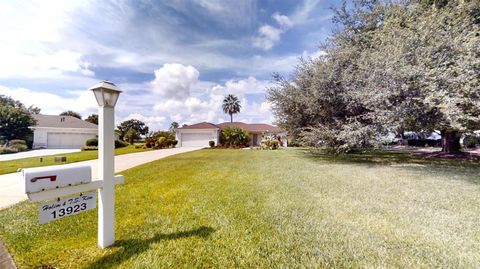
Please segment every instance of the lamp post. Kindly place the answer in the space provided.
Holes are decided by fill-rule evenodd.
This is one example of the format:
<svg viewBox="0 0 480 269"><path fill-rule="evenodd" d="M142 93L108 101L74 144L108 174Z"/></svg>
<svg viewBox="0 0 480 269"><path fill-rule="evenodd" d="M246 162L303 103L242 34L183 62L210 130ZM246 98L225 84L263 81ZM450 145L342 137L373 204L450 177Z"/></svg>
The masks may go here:
<svg viewBox="0 0 480 269"><path fill-rule="evenodd" d="M98 216L98 243L100 248L104 248L112 245L115 240L115 218L114 205L115 201L114 186L115 186L114 179L114 108L121 92L119 88L113 83L109 81L103 81L88 89L93 91L99 107L99 155L98 178L103 181L102 188L99 189Z"/></svg>

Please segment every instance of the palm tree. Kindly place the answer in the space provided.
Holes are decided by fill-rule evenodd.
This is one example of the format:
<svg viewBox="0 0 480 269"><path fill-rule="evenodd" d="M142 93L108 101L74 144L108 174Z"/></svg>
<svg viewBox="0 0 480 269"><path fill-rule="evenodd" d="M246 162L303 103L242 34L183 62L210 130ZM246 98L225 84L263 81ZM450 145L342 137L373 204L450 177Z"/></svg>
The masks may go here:
<svg viewBox="0 0 480 269"><path fill-rule="evenodd" d="M225 113L229 114L231 118L231 122L233 122L233 114L239 113L241 108L241 106L240 102L237 97L231 94L229 94L224 98L222 107L224 112Z"/></svg>

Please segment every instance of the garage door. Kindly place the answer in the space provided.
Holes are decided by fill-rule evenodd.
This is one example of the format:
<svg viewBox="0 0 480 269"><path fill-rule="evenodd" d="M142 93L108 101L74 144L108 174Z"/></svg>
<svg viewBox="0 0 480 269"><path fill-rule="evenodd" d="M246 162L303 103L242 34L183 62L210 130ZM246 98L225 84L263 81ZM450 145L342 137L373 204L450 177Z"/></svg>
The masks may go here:
<svg viewBox="0 0 480 269"><path fill-rule="evenodd" d="M94 138L96 134L80 133L48 133L47 138L47 147L50 148L79 148L85 145L85 141L90 138Z"/></svg>
<svg viewBox="0 0 480 269"><path fill-rule="evenodd" d="M183 133L181 139L182 145L180 146L185 147L208 147L210 142L208 141L213 140L210 133Z"/></svg>

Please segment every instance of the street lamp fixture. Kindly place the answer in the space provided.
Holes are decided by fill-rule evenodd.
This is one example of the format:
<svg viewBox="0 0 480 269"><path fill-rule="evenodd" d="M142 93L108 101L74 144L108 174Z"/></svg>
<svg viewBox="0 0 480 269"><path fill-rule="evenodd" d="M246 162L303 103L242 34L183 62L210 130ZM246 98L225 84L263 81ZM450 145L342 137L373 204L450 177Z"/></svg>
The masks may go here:
<svg viewBox="0 0 480 269"><path fill-rule="evenodd" d="M115 107L116 103L121 92L122 92L114 83L107 80L105 80L88 89L92 90L98 103L99 107Z"/></svg>

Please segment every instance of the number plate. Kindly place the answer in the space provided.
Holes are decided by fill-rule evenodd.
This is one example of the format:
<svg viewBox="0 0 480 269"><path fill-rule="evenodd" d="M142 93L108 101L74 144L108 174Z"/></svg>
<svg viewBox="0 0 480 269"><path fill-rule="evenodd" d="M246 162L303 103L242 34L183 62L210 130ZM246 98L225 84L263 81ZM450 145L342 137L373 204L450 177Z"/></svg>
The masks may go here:
<svg viewBox="0 0 480 269"><path fill-rule="evenodd" d="M61 199L58 201L49 202L41 204L39 208L39 223L42 224L69 216L78 214L96 207L96 192L91 192L78 196L66 198Z"/></svg>

